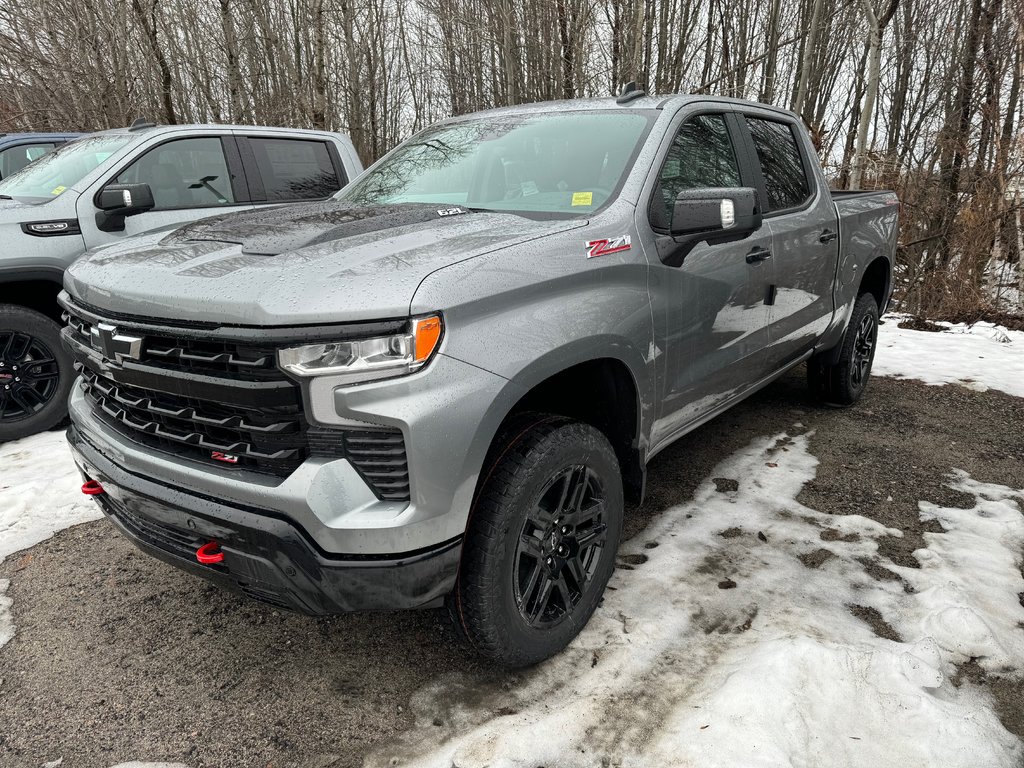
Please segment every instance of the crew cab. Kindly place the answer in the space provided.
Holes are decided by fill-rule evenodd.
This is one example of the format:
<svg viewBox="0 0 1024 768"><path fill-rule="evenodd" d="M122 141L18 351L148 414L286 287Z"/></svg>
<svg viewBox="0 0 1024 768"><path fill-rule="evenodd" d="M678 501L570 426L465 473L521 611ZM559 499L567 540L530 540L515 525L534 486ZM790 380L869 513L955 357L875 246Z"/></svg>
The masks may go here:
<svg viewBox="0 0 1024 768"><path fill-rule="evenodd" d="M120 531L151 555L264 602L312 614L446 606L459 631L479 653L511 668L534 663L561 650L597 608L616 559L626 500L642 498L647 464L669 444L803 362L814 394L833 406L851 406L866 390L880 314L889 299L899 208L893 192L832 194L798 116L766 105L702 96L653 97L633 90L617 98L525 105L450 119L414 135L327 202L223 216L126 241L79 260L65 275L66 343L83 369L71 395L69 441L89 492Z"/></svg>
<svg viewBox="0 0 1024 768"><path fill-rule="evenodd" d="M335 133L287 129L210 125L164 127L138 121L133 127L96 133L69 143L57 136L11 139L9 158L0 137L0 167L14 171L0 180L0 442L54 427L66 417L66 401L74 376L71 359L59 342L61 311L56 302L65 268L86 250L128 239L140 233L178 225L214 214L329 198L363 169L348 137Z"/></svg>

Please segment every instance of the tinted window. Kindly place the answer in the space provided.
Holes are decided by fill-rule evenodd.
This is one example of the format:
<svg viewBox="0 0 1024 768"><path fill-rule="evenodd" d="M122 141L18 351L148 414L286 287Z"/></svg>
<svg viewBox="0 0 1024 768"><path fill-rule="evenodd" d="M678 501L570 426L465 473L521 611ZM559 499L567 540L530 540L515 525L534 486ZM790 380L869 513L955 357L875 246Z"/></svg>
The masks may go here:
<svg viewBox="0 0 1024 768"><path fill-rule="evenodd" d="M150 186L156 203L155 210L179 208L210 207L234 204L235 200L220 138L196 138L170 141L149 151L127 168L115 179L116 183L145 183Z"/></svg>
<svg viewBox="0 0 1024 768"><path fill-rule="evenodd" d="M737 160L723 115L700 115L689 120L683 125L674 140L661 170L650 213L652 223L655 227L667 229L670 225L675 200L680 191L692 189L714 187L740 187L741 181Z"/></svg>
<svg viewBox="0 0 1024 768"><path fill-rule="evenodd" d="M21 145L0 151L0 180L22 169L54 148L56 144L50 143L38 143L36 144Z"/></svg>
<svg viewBox="0 0 1024 768"><path fill-rule="evenodd" d="M657 113L627 110L609 111L530 112L470 119L433 126L407 140L360 179L345 189L337 198L362 205L418 203L461 206L555 217L588 215L612 199L632 166L631 161Z"/></svg>
<svg viewBox="0 0 1024 768"><path fill-rule="evenodd" d="M747 117L746 120L753 137L765 183L770 211L798 207L810 196L810 188L795 137L789 124Z"/></svg>
<svg viewBox="0 0 1024 768"><path fill-rule="evenodd" d="M325 198L338 191L344 184L340 182L326 146L323 142L303 140L250 138L249 142L266 191L267 201L277 201Z"/></svg>

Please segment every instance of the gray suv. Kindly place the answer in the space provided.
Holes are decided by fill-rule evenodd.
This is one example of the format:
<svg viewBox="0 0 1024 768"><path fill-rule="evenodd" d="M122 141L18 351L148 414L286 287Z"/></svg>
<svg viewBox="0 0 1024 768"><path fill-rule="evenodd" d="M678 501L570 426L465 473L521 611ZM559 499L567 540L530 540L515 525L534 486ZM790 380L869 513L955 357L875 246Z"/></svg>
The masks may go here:
<svg viewBox="0 0 1024 768"><path fill-rule="evenodd" d="M65 418L67 395L74 379L71 357L62 350L59 339L61 311L56 301L65 268L86 250L121 241L144 232L175 226L217 213L328 198L363 170L348 137L329 132L219 125L161 126L140 122L133 127L95 133L44 153L58 143L57 137L41 137L32 145L23 135L8 158L5 139L0 138L0 167L15 170L0 182L0 441L19 438L54 426Z"/></svg>
<svg viewBox="0 0 1024 768"><path fill-rule="evenodd" d="M538 104L463 116L428 128L395 149L329 202L228 215L119 243L80 259L65 275L66 344L82 367L71 396L69 440L89 492L121 532L150 554L264 602L312 614L446 605L459 631L477 651L509 667L534 663L564 648L597 608L614 563L626 501L642 498L647 462L675 440L805 361L814 393L829 404L850 405L864 392L873 356L879 313L888 300L899 209L893 193L830 193L806 132L790 112L746 102L693 96L654 98L633 91L617 99Z"/></svg>

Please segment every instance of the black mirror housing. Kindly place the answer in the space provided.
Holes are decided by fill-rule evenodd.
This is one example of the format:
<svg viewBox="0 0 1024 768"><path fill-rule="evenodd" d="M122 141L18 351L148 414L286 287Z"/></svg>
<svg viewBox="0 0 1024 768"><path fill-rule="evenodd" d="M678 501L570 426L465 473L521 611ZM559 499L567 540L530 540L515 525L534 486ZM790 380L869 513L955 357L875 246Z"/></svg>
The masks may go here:
<svg viewBox="0 0 1024 768"><path fill-rule="evenodd" d="M670 233L675 237L683 236L704 235L708 237L740 235L745 236L760 228L763 219L758 209L756 189L751 188L702 188L681 191L675 200Z"/></svg>
<svg viewBox="0 0 1024 768"><path fill-rule="evenodd" d="M670 227L669 236L661 238L658 245L659 258L668 266L680 266L688 253L698 244L705 241L712 244L741 240L761 228L763 219L759 206L757 191L753 188L737 188L733 187L713 188L708 187L681 191L675 200Z"/></svg>
<svg viewBox="0 0 1024 768"><path fill-rule="evenodd" d="M149 184L140 184L112 184L105 187L98 193L95 202L100 211L96 215L96 222L99 229L106 232L123 231L125 218L152 210L155 206L155 200Z"/></svg>

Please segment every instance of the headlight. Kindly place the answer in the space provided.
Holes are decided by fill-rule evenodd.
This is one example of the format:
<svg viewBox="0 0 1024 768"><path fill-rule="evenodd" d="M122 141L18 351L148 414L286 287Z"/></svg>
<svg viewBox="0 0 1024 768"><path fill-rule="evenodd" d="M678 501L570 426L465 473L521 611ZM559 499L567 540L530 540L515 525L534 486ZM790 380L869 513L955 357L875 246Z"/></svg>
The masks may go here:
<svg viewBox="0 0 1024 768"><path fill-rule="evenodd" d="M329 375L343 377L349 384L406 375L420 369L429 361L439 344L442 333L442 323L439 315L410 320L409 331L388 336L313 344L279 350L278 363L281 368L296 375L306 377Z"/></svg>

